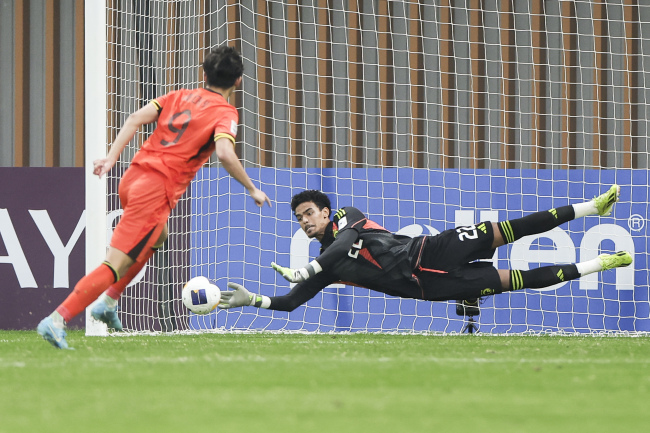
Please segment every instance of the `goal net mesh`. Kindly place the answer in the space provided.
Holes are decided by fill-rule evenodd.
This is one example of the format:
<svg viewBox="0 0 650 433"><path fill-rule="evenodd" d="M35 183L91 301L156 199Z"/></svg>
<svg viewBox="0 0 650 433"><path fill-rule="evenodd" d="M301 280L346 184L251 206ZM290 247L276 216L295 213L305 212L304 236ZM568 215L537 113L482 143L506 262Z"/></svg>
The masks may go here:
<svg viewBox="0 0 650 433"><path fill-rule="evenodd" d="M271 262L299 268L318 255L318 246L302 233L289 207L292 195L305 189L320 189L330 196L334 209L353 205L388 230L412 236L433 234L461 225L518 218L532 212L588 200L618 182L622 197L610 217L589 217L573 221L543 235L527 237L498 249L492 261L497 268L529 269L547 264L579 262L622 249L633 252L635 262L628 268L596 274L542 290L528 290L482 298L477 323L483 333L634 333L650 331L646 221L648 209L647 89L645 65L650 63L650 7L636 0L549 1L507 0L418 2L357 0L263 1L145 1L107 0L108 143L112 142L127 116L154 98L178 88L203 86L202 59L208 48L224 44L236 46L245 58L243 83L230 100L241 113L236 150L253 181L272 199L273 207L257 208L242 186L230 178L215 157L201 170L169 219L170 238L127 289L119 302L119 315L127 331L214 330L461 332L468 318L457 314L455 302L432 302L392 297L363 288L334 284L289 314L249 307L192 316L179 300L182 287L189 278L203 274L224 290L228 281L244 284L250 291L270 296L286 294L291 285L269 267ZM122 214L117 191L120 177L154 125L141 129L108 179L108 236Z"/></svg>

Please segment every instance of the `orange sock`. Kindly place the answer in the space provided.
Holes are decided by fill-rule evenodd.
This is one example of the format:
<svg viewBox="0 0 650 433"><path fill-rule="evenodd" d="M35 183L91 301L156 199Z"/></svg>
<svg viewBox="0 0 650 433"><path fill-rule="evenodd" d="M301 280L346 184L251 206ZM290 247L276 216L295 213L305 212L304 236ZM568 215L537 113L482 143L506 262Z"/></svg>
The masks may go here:
<svg viewBox="0 0 650 433"><path fill-rule="evenodd" d="M98 298L110 285L116 281L117 273L105 262L90 273L82 278L75 286L73 291L59 306L56 310L63 317L66 322L68 322Z"/></svg>
<svg viewBox="0 0 650 433"><path fill-rule="evenodd" d="M141 270L144 266L157 250L158 249L152 247L147 250L148 252L140 258L140 260L134 263L129 269L123 277L117 282L111 285L106 292L107 295L117 301L121 295L124 291L126 287L132 280Z"/></svg>

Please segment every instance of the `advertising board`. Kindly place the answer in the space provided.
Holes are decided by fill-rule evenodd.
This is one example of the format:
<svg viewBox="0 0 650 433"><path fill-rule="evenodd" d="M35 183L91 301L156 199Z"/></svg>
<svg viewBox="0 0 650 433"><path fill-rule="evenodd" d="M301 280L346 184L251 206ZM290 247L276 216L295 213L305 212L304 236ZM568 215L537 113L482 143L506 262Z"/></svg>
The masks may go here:
<svg viewBox="0 0 650 433"><path fill-rule="evenodd" d="M252 291L270 296L287 293L291 286L269 267L271 261L294 268L302 266L318 255L319 244L303 234L293 216L290 205L292 195L304 189L320 189L330 196L334 210L344 206L356 206L369 218L391 231L411 235L436 234L443 230L486 220L499 221L518 218L530 213L588 200L604 191L613 183L622 184L621 200L610 217L592 216L575 220L544 234L522 238L513 244L499 248L493 259L495 266L502 269L528 269L547 264L566 263L588 260L605 251L629 250L636 260L630 267L588 276L542 290L529 290L485 298L480 319L491 332L558 331L580 332L595 331L650 331L648 293L647 232L648 174L646 170L577 171L567 170L436 170L401 168L339 169L248 169L251 177L261 181L275 207L260 209L222 169L204 168L192 185L191 274L208 276L224 289L228 280L244 284ZM319 331L367 329L372 330L460 331L463 322L447 318L456 318L454 303L435 303L391 298L363 288L335 285L323 291L305 305L290 313L265 311L253 314L247 309L219 312L211 326Z"/></svg>
<svg viewBox="0 0 650 433"><path fill-rule="evenodd" d="M0 168L0 282L0 329L34 329L42 318L51 313L69 293L71 289L84 274L85 240L83 234L85 226L84 203L84 177L82 168ZM84 326L83 314L69 324L73 327Z"/></svg>

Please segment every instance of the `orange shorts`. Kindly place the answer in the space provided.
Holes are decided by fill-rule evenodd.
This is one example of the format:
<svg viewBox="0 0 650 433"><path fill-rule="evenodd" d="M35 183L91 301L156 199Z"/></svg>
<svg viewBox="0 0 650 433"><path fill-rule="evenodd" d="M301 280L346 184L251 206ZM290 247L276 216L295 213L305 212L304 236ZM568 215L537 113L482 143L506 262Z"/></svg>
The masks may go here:
<svg viewBox="0 0 650 433"><path fill-rule="evenodd" d="M119 222L113 232L110 245L126 254L135 261L149 248L153 246L158 239L166 223L171 211L165 185L166 179L164 175L152 170L145 169L136 165L131 165L124 174L119 185L119 195L122 207L124 211Z"/></svg>

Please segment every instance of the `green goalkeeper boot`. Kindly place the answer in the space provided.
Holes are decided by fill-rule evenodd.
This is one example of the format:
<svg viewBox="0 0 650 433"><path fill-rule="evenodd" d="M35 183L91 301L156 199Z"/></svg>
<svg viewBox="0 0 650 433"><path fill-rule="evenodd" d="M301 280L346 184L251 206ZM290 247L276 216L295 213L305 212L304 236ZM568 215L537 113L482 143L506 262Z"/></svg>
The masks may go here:
<svg viewBox="0 0 650 433"><path fill-rule="evenodd" d="M626 251L621 251L614 254L603 254L599 255L601 266L603 271L612 269L620 267L625 267L630 265L633 260L631 255Z"/></svg>
<svg viewBox="0 0 650 433"><path fill-rule="evenodd" d="M620 195L620 186L613 184L608 191L601 195L594 198L593 201L599 216L607 216L611 215L612 209L614 205L618 200Z"/></svg>

